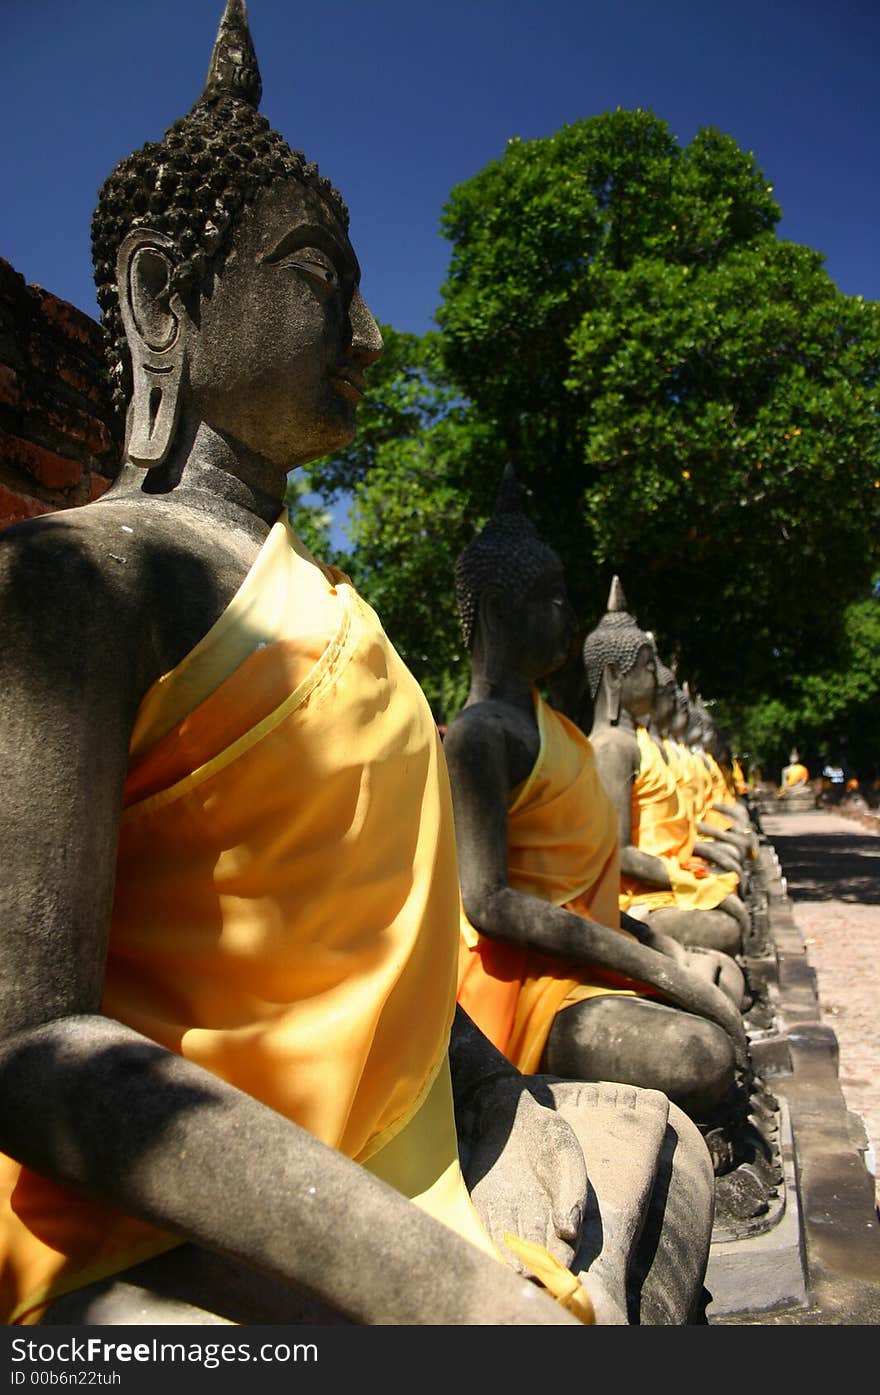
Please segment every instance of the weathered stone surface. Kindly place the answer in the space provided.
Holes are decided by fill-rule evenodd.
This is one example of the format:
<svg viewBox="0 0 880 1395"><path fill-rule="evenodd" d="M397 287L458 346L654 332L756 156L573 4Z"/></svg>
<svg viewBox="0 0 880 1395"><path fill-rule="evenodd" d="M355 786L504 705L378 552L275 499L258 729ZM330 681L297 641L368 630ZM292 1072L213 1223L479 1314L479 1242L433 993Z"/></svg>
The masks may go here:
<svg viewBox="0 0 880 1395"><path fill-rule="evenodd" d="M860 1117L853 1113L843 1092L840 1073L840 1045L835 1031L825 1020L819 979L787 894L784 869L771 842L762 846L758 872L766 890L775 951L770 965L766 958L746 964L748 972L758 972L774 1008L775 1030L760 1032L752 1048L755 1061L764 1070L783 1106L784 1128L782 1143L785 1206L776 1223L761 1235L726 1244L713 1241L707 1285L718 1290L708 1309L709 1322L724 1324L840 1324L880 1322L880 1230L873 1177L865 1163L871 1145ZM771 830L785 826L786 815Z"/></svg>

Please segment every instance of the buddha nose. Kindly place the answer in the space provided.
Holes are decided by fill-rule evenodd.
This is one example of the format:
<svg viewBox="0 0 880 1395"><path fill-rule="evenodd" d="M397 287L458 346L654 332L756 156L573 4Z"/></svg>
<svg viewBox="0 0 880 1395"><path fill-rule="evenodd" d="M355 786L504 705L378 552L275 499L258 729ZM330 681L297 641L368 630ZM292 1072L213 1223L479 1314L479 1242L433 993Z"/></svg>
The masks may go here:
<svg viewBox="0 0 880 1395"><path fill-rule="evenodd" d="M383 352L384 345L378 325L363 299L359 289L356 289L349 310L352 333L351 352L360 366L365 367L377 361Z"/></svg>

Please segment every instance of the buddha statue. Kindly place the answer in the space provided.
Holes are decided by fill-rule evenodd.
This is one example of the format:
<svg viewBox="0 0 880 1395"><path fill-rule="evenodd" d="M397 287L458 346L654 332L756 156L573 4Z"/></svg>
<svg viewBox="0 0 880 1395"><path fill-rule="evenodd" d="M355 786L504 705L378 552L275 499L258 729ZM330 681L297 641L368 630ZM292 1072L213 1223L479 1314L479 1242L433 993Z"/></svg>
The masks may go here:
<svg viewBox="0 0 880 1395"><path fill-rule="evenodd" d="M619 829L621 873L620 907L683 944L706 947L732 956L739 953L749 925L747 909L736 894L737 874L729 871L701 877L682 865L681 854L691 856L692 848L682 846L680 816L675 781L644 724L650 721L657 685L655 652L651 640L628 611L619 578L613 578L606 614L584 641L583 657L595 713L590 734L600 778L615 810Z"/></svg>
<svg viewBox="0 0 880 1395"><path fill-rule="evenodd" d="M676 676L661 660L655 646L657 686L648 729L670 771L678 793L682 820L681 847L678 856L684 867L702 877L710 870L734 873L741 887L745 878L743 851L738 843L722 841L700 830L697 814L698 790L693 776L690 751L675 736L676 718L686 697L679 687Z"/></svg>
<svg viewBox="0 0 880 1395"><path fill-rule="evenodd" d="M781 774L781 783L776 793L778 805L781 809L802 811L816 808L816 794L810 780L809 768L802 762L797 748L792 748L788 762L783 768ZM847 794L850 788L849 782L846 787Z"/></svg>
<svg viewBox="0 0 880 1395"><path fill-rule="evenodd" d="M92 227L96 275L117 399L126 416L125 460L117 481L99 501L11 526L0 539L2 761L4 782L0 1115L3 1321L7 1324L249 1323L540 1324L628 1321L608 1263L593 1287L585 1244L599 1254L584 1148L603 1109L582 1083L521 1074L456 1007L459 899L451 800L440 741L424 696L347 577L313 557L291 530L283 500L289 470L350 441L366 372L382 351L381 335L364 301L343 199L258 113L261 85L243 0L227 0L202 97L162 138L123 160L104 185ZM695 1153L696 1247L678 1291L685 1321L706 1268L708 1197ZM667 1102L653 1093L656 1153L671 1174ZM623 1113L614 1156L626 1157Z"/></svg>
<svg viewBox="0 0 880 1395"><path fill-rule="evenodd" d="M781 789L788 790L806 785L809 781L809 769L801 762L798 748L792 748L787 765L781 771Z"/></svg>
<svg viewBox="0 0 880 1395"><path fill-rule="evenodd" d="M698 827L706 836L735 847L743 859L755 858L757 851L757 841L747 805L739 801L719 763L719 756L729 763L727 743L723 738L707 707L698 696L692 698L688 689L685 737L696 796Z"/></svg>
<svg viewBox="0 0 880 1395"><path fill-rule="evenodd" d="M444 745L452 787L462 895L462 935L458 1002L498 1047L525 1072L537 1069L566 1078L615 1081L660 1090L702 1126L734 1086L736 1065L748 1066L741 1014L715 980L695 970L680 943L619 912L620 866L616 815L598 777L591 744L579 728L545 701L537 688L566 659L574 620L560 561L527 518L512 468L507 467L492 518L456 560L455 583L463 634L471 655L471 682L466 704L448 726Z"/></svg>

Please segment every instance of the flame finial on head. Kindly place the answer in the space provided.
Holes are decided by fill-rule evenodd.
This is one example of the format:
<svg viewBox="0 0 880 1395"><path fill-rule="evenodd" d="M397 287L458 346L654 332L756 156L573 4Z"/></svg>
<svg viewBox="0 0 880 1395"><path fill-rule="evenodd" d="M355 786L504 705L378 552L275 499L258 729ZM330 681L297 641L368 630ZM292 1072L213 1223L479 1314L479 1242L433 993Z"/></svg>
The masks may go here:
<svg viewBox="0 0 880 1395"><path fill-rule="evenodd" d="M595 628L586 636L582 652L591 696L595 701L606 665L610 661L616 662L623 677L632 668L642 647L652 642L628 610L627 603L619 577L615 575L612 580L606 611Z"/></svg>
<svg viewBox="0 0 880 1395"><path fill-rule="evenodd" d="M517 479L513 463L509 461L504 468L496 496L494 508L494 515L509 514L525 514L523 503L523 492Z"/></svg>
<svg viewBox="0 0 880 1395"><path fill-rule="evenodd" d="M619 576L615 575L612 580L606 608L606 612L624 612L628 611L628 607L626 599Z"/></svg>
<svg viewBox="0 0 880 1395"><path fill-rule="evenodd" d="M227 0L212 53L205 87L200 100L204 103L223 96L236 97L258 110L262 94L262 84L255 51L250 32L245 0Z"/></svg>

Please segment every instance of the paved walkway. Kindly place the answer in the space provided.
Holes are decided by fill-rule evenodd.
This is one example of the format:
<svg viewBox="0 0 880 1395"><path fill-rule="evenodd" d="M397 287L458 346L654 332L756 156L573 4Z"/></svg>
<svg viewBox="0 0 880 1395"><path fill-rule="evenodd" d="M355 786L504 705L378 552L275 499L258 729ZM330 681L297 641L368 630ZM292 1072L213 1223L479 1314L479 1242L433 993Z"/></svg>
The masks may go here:
<svg viewBox="0 0 880 1395"><path fill-rule="evenodd" d="M866 1159L877 1177L880 1157L880 835L839 814L818 811L764 815L761 823L780 860L796 925L804 940L808 961L817 975L820 1012L837 1037L840 1053L839 1078L847 1108L861 1117L874 1154ZM880 1206L880 1177L875 1191Z"/></svg>

